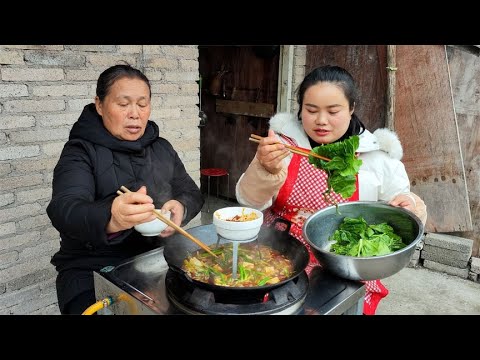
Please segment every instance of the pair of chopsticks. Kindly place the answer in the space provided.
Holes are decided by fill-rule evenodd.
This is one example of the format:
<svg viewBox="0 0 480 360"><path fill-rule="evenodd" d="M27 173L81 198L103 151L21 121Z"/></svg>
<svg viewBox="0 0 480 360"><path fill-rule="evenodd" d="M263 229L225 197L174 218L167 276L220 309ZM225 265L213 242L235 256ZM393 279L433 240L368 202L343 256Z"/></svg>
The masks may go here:
<svg viewBox="0 0 480 360"><path fill-rule="evenodd" d="M209 247L205 244L187 232L182 228L167 218L166 218L162 215L160 211L154 209L153 212L159 220L160 220L169 226L173 228L178 232L192 241L202 248L215 257L217 257L217 255L213 253ZM125 193L130 193L131 191L127 188L125 186L121 186L120 190L116 191L118 195L122 195Z"/></svg>
<svg viewBox="0 0 480 360"><path fill-rule="evenodd" d="M292 146L285 144L284 144L286 148L287 148L293 153L308 157L310 155L316 158L321 159L325 161L330 161L331 159L324 157L306 149L304 149L297 147ZM249 140L258 144L263 137L260 136L255 134L251 134Z"/></svg>

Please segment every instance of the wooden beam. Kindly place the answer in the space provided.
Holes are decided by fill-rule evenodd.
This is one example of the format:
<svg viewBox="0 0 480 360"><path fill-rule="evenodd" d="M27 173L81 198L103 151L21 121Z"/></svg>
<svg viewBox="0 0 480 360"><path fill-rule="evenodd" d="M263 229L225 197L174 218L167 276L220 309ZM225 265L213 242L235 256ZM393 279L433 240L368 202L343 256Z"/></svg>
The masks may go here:
<svg viewBox="0 0 480 360"><path fill-rule="evenodd" d="M396 74L397 69L396 64L396 45L387 45L387 90L386 113L386 117L385 126L389 129L393 131L395 130L395 102Z"/></svg>
<svg viewBox="0 0 480 360"><path fill-rule="evenodd" d="M250 116L264 118L269 118L274 115L275 111L273 104L263 103L259 103L240 101L226 100L216 99L216 112L232 114Z"/></svg>

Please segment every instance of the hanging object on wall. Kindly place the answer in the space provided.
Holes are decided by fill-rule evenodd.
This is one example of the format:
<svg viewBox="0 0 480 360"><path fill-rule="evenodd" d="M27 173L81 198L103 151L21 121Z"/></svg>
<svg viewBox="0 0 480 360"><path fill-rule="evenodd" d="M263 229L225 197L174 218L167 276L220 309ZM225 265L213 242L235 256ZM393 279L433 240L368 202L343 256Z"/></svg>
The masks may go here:
<svg viewBox="0 0 480 360"><path fill-rule="evenodd" d="M215 96L219 96L223 95L224 89L223 78L225 74L229 72L229 70L224 69L223 65L221 69L221 70L217 72L213 78L212 78L209 89L211 94Z"/></svg>

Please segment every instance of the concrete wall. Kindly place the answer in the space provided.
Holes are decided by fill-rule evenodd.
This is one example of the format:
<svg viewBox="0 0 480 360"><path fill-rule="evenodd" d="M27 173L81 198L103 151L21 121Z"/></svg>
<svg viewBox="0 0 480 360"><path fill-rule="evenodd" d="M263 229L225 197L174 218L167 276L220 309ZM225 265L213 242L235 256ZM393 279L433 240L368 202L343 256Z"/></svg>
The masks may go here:
<svg viewBox="0 0 480 360"><path fill-rule="evenodd" d="M200 187L200 142L198 108L198 49L196 45L167 46L139 45L1 45L0 50L0 314L58 314L55 286L56 271L50 263L51 256L59 249L59 236L46 214L46 207L51 197L51 185L53 170L71 128L86 104L93 102L97 78L104 69L123 60L144 71L152 85L152 119L160 126L160 136L167 138L178 152L189 173ZM188 225L200 225L200 215Z"/></svg>
<svg viewBox="0 0 480 360"><path fill-rule="evenodd" d="M305 75L306 57L306 45L295 45L294 50L293 78L292 82L293 86L292 87L291 107L295 115L299 108L296 99L296 91L298 87L302 81Z"/></svg>

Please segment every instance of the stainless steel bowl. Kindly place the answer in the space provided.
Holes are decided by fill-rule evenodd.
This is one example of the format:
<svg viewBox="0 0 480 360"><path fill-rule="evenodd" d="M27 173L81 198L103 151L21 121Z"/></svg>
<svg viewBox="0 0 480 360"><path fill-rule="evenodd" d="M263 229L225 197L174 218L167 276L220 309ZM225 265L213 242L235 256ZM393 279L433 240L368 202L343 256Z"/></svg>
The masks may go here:
<svg viewBox="0 0 480 360"><path fill-rule="evenodd" d="M339 277L354 280L372 280L386 278L396 273L405 267L410 260L418 243L422 239L424 232L424 226L420 219L410 211L380 202L359 201L339 204L339 216L334 206L323 209L313 214L308 218L303 227L303 237L310 245L313 253L322 266ZM368 224L376 224L385 222L392 226L396 234L402 237L402 241L408 245L402 249L386 255L371 257L356 257L333 254L328 249L331 243L329 239L345 217L357 217L362 216Z"/></svg>

